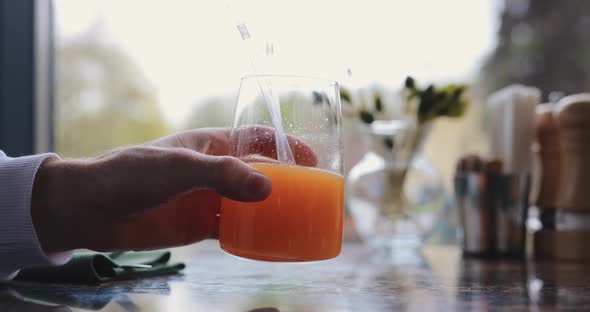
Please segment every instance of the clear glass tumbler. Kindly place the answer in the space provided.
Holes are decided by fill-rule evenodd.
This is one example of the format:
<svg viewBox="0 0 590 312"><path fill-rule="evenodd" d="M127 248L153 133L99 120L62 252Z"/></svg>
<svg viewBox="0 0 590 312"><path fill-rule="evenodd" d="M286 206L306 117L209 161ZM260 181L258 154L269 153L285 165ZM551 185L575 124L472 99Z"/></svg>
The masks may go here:
<svg viewBox="0 0 590 312"><path fill-rule="evenodd" d="M223 197L221 206L219 239L222 249L233 255L254 260L285 262L318 261L335 257L340 253L342 241L343 205L344 198L342 122L338 82L321 79L289 76L250 76L242 79L236 106L230 139L231 155L242 159L270 178L272 182L272 194L262 202L238 202Z"/></svg>

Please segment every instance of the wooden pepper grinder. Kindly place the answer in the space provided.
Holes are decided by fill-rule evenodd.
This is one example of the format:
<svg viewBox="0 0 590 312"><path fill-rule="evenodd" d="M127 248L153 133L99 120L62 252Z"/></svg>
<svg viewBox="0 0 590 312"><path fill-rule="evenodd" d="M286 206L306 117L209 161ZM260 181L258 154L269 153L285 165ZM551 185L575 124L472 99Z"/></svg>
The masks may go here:
<svg viewBox="0 0 590 312"><path fill-rule="evenodd" d="M535 144L533 149L535 157L536 164L534 172L534 184L532 198L532 203L538 208L539 218L542 228L534 233L534 254L536 259L550 259L554 258L555 250L554 251L555 221L557 202L557 197L559 192L560 160L560 150L558 130L554 113L555 104L551 103L537 105L535 112Z"/></svg>
<svg viewBox="0 0 590 312"><path fill-rule="evenodd" d="M557 191L556 204L555 233L553 245L556 259L563 260L590 261L590 250L587 246L590 241L590 93L585 93L568 96L559 101L555 110L555 115L560 149L559 176L559 190Z"/></svg>
<svg viewBox="0 0 590 312"><path fill-rule="evenodd" d="M539 207L546 209L555 209L557 206L557 197L559 190L560 160L560 149L558 131L557 125L554 116L554 104L550 103L537 105L535 119L536 149L534 150L536 158L540 166L538 169L538 184L537 193L534 197L534 203Z"/></svg>
<svg viewBox="0 0 590 312"><path fill-rule="evenodd" d="M561 177L561 186L557 200L557 203L560 209L574 210L585 213L590 213L590 94L583 93L570 96L564 98L560 101L556 110L556 115L560 134L559 135L560 139L562 160Z"/></svg>

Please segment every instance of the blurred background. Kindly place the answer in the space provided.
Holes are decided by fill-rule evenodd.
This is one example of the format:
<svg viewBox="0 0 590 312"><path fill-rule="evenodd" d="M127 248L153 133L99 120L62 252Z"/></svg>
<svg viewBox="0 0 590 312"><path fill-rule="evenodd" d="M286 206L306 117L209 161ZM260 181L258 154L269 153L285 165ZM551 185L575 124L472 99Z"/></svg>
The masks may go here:
<svg viewBox="0 0 590 312"><path fill-rule="evenodd" d="M56 31L56 59L55 150L65 157L89 156L114 147L141 142L184 129L215 126L230 126L240 78L251 73L251 55L262 60L259 70L265 73L296 74L334 79L350 90L400 90L406 76L411 75L422 83L466 83L472 104L465 118L457 120L437 120L424 151L441 172L449 190L455 161L460 154L486 150L485 121L482 104L489 93L514 82L541 87L545 100L558 98L560 94L587 91L590 78L590 35L590 2L538 0L358 1L246 1L174 1L54 0ZM363 146L354 120L345 121L345 159L347 168L351 168L363 153ZM246 22L252 36L249 47L242 39L236 27L237 22Z"/></svg>

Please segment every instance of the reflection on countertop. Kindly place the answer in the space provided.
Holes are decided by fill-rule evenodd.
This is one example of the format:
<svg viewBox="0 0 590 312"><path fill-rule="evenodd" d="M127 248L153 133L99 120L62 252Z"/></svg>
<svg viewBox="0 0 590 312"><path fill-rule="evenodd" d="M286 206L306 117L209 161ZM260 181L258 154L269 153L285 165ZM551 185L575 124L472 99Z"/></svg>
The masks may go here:
<svg viewBox="0 0 590 312"><path fill-rule="evenodd" d="M342 255L335 260L306 264L287 264L246 261L229 256L220 251L215 242L205 242L191 246L175 249L173 253L175 258L188 264L184 274L92 286L16 283L3 284L0 293L0 311L168 311L254 311L258 312L295 311L384 311L401 310L418 311L491 310L582 309L590 306L590 269L587 265L571 263L552 263L463 259L455 247L426 246L422 257L412 263L376 261L361 244L346 244Z"/></svg>

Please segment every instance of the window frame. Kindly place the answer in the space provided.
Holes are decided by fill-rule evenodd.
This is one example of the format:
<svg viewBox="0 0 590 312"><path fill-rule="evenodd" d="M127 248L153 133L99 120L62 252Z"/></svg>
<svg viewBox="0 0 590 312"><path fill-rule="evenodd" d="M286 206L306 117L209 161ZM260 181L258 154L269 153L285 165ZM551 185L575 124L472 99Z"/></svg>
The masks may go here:
<svg viewBox="0 0 590 312"><path fill-rule="evenodd" d="M7 0L0 2L0 147L8 156L19 156L52 151L54 146L53 141L54 126L53 122L55 79L54 48L53 1L41 0Z"/></svg>

